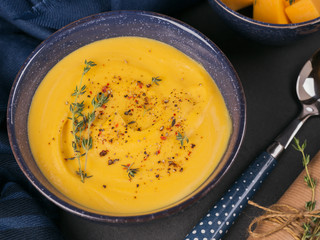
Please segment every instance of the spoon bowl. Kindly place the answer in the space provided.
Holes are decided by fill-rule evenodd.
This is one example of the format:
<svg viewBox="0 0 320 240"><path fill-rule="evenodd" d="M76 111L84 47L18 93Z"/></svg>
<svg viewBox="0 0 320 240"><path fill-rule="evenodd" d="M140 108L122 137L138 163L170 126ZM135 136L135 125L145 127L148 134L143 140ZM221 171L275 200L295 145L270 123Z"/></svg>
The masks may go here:
<svg viewBox="0 0 320 240"><path fill-rule="evenodd" d="M279 150L273 151L269 148L271 156L276 157L285 149L286 149L298 131L309 117L314 116L320 114L320 66L320 49L312 55L312 56L305 64L302 68L299 74L297 79L296 90L298 98L302 105L302 110L299 116L291 122L283 133L278 136L275 140L275 144L271 145Z"/></svg>
<svg viewBox="0 0 320 240"><path fill-rule="evenodd" d="M297 94L299 99L303 104L307 104L308 105L313 103L317 101L320 97L320 49L316 52L315 52L311 59L306 62L301 71L298 78L297 85Z"/></svg>

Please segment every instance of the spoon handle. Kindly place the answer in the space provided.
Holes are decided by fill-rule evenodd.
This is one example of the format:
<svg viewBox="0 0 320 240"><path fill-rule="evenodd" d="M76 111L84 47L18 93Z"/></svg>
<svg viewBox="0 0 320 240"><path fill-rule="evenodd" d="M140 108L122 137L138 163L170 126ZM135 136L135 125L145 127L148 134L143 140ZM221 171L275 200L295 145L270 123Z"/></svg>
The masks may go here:
<svg viewBox="0 0 320 240"><path fill-rule="evenodd" d="M233 185L200 222L199 224L195 226L191 232L186 236L185 240L194 240L198 239L217 240L221 239L239 215L243 208L247 205L248 201L254 194L264 180L275 166L277 161L272 155L267 152L264 152L252 162L248 168Z"/></svg>

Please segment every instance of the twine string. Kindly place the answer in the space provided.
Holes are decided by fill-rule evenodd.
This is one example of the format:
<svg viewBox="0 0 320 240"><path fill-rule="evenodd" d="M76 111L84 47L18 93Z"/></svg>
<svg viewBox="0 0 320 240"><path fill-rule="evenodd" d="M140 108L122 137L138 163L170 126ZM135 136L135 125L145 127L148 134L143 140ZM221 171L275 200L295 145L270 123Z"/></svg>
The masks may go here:
<svg viewBox="0 0 320 240"><path fill-rule="evenodd" d="M298 209L289 205L283 204L275 204L268 208L260 205L249 200L249 204L265 211L264 214L254 219L249 226L248 230L250 235L254 238L260 238L267 237L279 231L283 230L290 234L295 240L300 240L304 232L303 223L309 223L316 218L320 218L320 209L311 211L303 210ZM268 229L269 230L261 229L257 232L257 227L264 222L272 223L272 228Z"/></svg>

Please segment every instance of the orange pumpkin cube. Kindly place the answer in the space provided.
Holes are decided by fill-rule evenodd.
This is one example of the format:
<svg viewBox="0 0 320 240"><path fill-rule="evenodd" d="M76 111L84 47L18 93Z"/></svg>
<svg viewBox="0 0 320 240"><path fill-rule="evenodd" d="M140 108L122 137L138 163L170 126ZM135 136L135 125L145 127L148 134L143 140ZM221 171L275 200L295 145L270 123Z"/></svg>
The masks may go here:
<svg viewBox="0 0 320 240"><path fill-rule="evenodd" d="M320 0L300 0L295 2L291 5L284 9L288 17L292 23L297 23L307 21L320 17Z"/></svg>
<svg viewBox="0 0 320 240"><path fill-rule="evenodd" d="M253 19L264 22L276 24L288 24L289 22L288 18L285 13L285 4L284 0L254 0L253 11Z"/></svg>

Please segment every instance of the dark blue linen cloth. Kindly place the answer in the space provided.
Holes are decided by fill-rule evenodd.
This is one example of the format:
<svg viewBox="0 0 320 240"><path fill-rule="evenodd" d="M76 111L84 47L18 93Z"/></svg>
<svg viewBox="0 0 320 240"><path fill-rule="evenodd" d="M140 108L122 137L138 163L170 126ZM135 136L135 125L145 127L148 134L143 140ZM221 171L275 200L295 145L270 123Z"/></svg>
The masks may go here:
<svg viewBox="0 0 320 240"><path fill-rule="evenodd" d="M15 77L20 68L27 57L37 45L55 31L69 23L80 18L96 13L113 10L143 10L154 11L169 14L175 13L195 3L200 0L79 0L1 0L0 3L0 239L63 239L62 235L57 227L58 212L56 207L38 193L33 186L31 186L19 168L11 152L8 140L6 128L6 111L9 92Z"/></svg>

